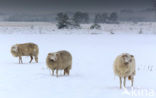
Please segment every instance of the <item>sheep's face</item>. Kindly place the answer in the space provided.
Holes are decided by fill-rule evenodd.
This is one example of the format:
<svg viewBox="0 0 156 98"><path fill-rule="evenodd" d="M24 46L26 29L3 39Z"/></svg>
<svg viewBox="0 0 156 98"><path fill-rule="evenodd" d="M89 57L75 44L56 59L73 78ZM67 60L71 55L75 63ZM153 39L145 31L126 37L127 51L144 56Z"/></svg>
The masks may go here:
<svg viewBox="0 0 156 98"><path fill-rule="evenodd" d="M17 50L17 48L18 50L17 45L13 45L15 46L12 46L11 50L15 52L19 51Z"/></svg>
<svg viewBox="0 0 156 98"><path fill-rule="evenodd" d="M49 53L48 56L51 61L56 61L57 59L57 53Z"/></svg>
<svg viewBox="0 0 156 98"><path fill-rule="evenodd" d="M17 57L18 55L18 49L17 45L15 45L11 47L11 52L13 56Z"/></svg>
<svg viewBox="0 0 156 98"><path fill-rule="evenodd" d="M127 65L132 62L133 55L125 54L124 55L123 53L122 58L124 65Z"/></svg>

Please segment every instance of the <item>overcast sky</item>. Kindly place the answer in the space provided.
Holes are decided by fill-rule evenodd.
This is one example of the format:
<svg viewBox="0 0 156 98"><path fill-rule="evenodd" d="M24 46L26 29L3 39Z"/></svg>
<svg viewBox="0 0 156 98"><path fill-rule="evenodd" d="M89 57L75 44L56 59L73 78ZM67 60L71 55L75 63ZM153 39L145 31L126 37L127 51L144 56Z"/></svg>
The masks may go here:
<svg viewBox="0 0 156 98"><path fill-rule="evenodd" d="M129 9L141 9L148 8L152 6L152 0L0 0L0 11L9 12L18 12L19 10L24 11L36 13L43 12L48 12L65 11L79 10L88 11L86 10L93 11L99 11L112 10Z"/></svg>

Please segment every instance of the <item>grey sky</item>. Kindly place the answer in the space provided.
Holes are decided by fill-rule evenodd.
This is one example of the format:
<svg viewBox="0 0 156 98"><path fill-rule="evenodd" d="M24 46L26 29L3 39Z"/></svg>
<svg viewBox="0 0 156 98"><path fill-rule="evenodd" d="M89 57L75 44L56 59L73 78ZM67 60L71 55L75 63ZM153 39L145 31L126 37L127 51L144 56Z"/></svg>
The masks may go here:
<svg viewBox="0 0 156 98"><path fill-rule="evenodd" d="M152 6L151 0L0 0L0 11L2 10L14 12L21 10L35 13L35 11L41 11L45 12L52 11L61 11L66 10L64 11L79 10L83 10L83 11L87 10L94 11L98 10L102 11L109 10L129 9L142 9L147 8Z"/></svg>

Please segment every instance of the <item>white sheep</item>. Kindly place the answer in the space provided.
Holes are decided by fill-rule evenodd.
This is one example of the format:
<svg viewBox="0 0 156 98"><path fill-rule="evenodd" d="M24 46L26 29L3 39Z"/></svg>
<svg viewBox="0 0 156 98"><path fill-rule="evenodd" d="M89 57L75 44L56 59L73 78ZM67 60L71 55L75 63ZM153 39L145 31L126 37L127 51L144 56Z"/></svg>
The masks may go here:
<svg viewBox="0 0 156 98"><path fill-rule="evenodd" d="M17 44L12 46L11 49L11 54L15 57L19 57L19 63L23 63L22 60L22 56L30 56L31 59L29 63L31 63L33 59L33 55L35 58L35 60L38 64L38 58L39 50L38 45L37 45L33 43L25 43L23 44Z"/></svg>
<svg viewBox="0 0 156 98"><path fill-rule="evenodd" d="M71 67L72 67L72 58L71 54L67 51L63 50L64 51L52 52L54 53L49 53L46 59L46 63L48 67L48 68L52 70L52 75L54 75L54 71L56 70L56 75L58 78L58 70L64 70L64 75L67 74L69 75Z"/></svg>
<svg viewBox="0 0 156 98"><path fill-rule="evenodd" d="M124 53L118 56L117 57L114 62L114 71L115 75L119 76L120 82L120 88L122 88L122 78L124 78L124 88L126 84L126 78L127 76L130 81L131 79L131 86L133 86L134 76L136 74L135 65L135 60L134 56L127 53Z"/></svg>

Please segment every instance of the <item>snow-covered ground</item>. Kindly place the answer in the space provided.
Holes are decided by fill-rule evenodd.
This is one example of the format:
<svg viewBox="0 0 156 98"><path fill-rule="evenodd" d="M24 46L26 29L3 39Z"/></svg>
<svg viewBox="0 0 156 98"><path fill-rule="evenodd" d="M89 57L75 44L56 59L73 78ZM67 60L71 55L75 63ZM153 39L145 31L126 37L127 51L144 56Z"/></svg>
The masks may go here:
<svg viewBox="0 0 156 98"><path fill-rule="evenodd" d="M71 35L62 34L58 35L48 34L0 34L0 40L1 46L0 51L1 53L0 58L0 98L107 98L112 98L116 97L123 98L130 98L134 96L137 96L141 98L145 98L156 97L156 48L156 35L143 35L133 34L135 35L127 34L119 34L112 35L108 34L92 35L78 35L69 34ZM130 83L127 79L127 95L124 89L119 89L119 80L117 76L115 78L113 71L113 62L116 56L123 52L127 52L134 55L136 59L137 68L133 89L130 88ZM73 65L70 76L61 76L59 77L51 76L49 71L46 66L45 61L48 52L54 52L59 50L66 50L70 51L73 57ZM40 52L39 55L39 62L38 64L34 62L31 64L28 63L30 59L29 57L23 57L24 64L18 64L18 58L14 58L10 53L10 48L13 44L20 43L24 43L26 42L33 42L39 45ZM60 75L64 73L60 71ZM21 32L26 32L25 30Z"/></svg>
<svg viewBox="0 0 156 98"><path fill-rule="evenodd" d="M0 22L0 34L108 34L112 33L119 34L137 34L141 33L146 34L156 34L156 22L141 22L137 23L129 22L123 22L119 24L99 24L101 25L101 29L99 30L91 30L89 29L92 24L81 24L81 29L67 29L61 30L57 29L56 24L57 23L41 22Z"/></svg>

